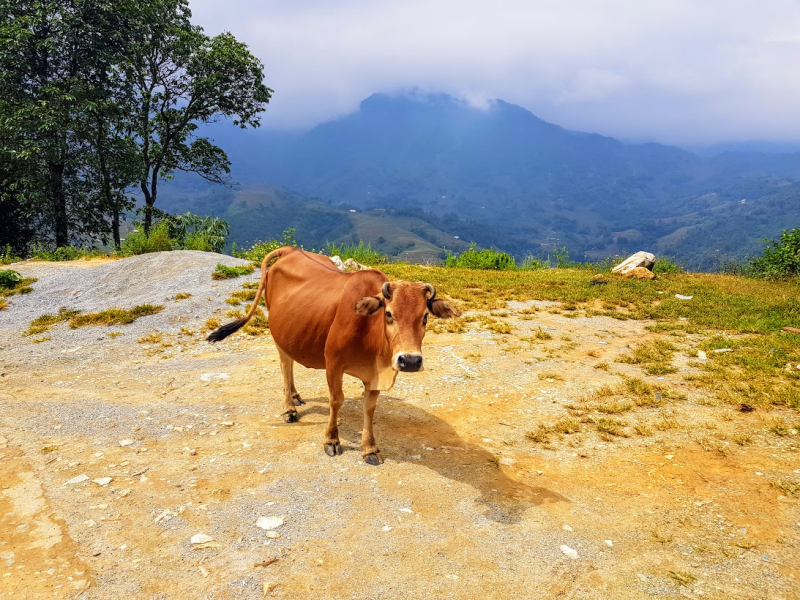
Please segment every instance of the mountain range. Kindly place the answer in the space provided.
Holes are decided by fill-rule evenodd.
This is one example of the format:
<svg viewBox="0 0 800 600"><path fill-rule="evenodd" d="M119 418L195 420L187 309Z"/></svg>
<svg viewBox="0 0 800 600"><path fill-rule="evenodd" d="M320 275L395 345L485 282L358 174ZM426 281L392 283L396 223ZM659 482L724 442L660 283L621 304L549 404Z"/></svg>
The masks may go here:
<svg viewBox="0 0 800 600"><path fill-rule="evenodd" d="M525 109L499 100L479 109L447 95L375 94L362 102L358 111L299 133L244 131L217 126L202 131L228 152L237 186L232 189L214 188L185 176L162 188L161 208L215 214L232 222L232 238L241 245L272 237L291 226L305 247L321 247L327 242L366 240L390 255L411 260L436 260L446 249L459 252L471 241L522 256L544 256L564 246L573 258L594 260L641 249L672 257L689 268L714 270L723 262L760 254L765 238L778 238L782 229L800 226L800 152L725 151L707 156L656 143L630 144L596 134L571 131L540 119Z"/></svg>

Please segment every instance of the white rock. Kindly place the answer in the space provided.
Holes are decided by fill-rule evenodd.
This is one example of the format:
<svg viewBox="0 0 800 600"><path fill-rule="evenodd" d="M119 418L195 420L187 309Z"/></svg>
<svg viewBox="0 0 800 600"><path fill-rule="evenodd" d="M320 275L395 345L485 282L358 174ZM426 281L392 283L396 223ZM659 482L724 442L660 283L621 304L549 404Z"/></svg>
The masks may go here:
<svg viewBox="0 0 800 600"><path fill-rule="evenodd" d="M507 458L502 458L499 460L499 464L506 466L512 466L516 463L516 459L509 458L505 457Z"/></svg>
<svg viewBox="0 0 800 600"><path fill-rule="evenodd" d="M651 253L643 251L639 251L629 257L624 261L612 269L613 273L625 274L637 267L643 267L651 270L654 265L655 261L655 256Z"/></svg>
<svg viewBox="0 0 800 600"><path fill-rule="evenodd" d="M281 537L280 534L275 531L270 530L266 532L265 537L271 539L278 539Z"/></svg>
<svg viewBox="0 0 800 600"><path fill-rule="evenodd" d="M717 353L726 353L733 352L733 349L729 348L719 348L721 349L716 349L712 352Z"/></svg>
<svg viewBox="0 0 800 600"><path fill-rule="evenodd" d="M613 542L610 540L605 540L604 543L609 547L613 547Z"/></svg>
<svg viewBox="0 0 800 600"><path fill-rule="evenodd" d="M392 530L393 529L391 526L387 525L382 528L382 531L387 532Z"/></svg>
<svg viewBox="0 0 800 600"><path fill-rule="evenodd" d="M700 360L705 360L707 359L707 355L705 351L699 350L697 353L697 355Z"/></svg>
<svg viewBox="0 0 800 600"><path fill-rule="evenodd" d="M693 299L693 296L683 295L679 294L675 294L675 297L682 300L689 300Z"/></svg>
<svg viewBox="0 0 800 600"><path fill-rule="evenodd" d="M578 555L577 551L565 545L561 545L560 548L562 552L563 553L567 556L572 559L577 559Z"/></svg>
<svg viewBox="0 0 800 600"><path fill-rule="evenodd" d="M129 439L124 439L119 441L119 445L123 447L132 446L135 442L135 440Z"/></svg>
<svg viewBox="0 0 800 600"><path fill-rule="evenodd" d="M345 267L341 259L338 255L337 255L330 257L332 262L334 263L337 268L343 271L345 270Z"/></svg>
<svg viewBox="0 0 800 600"><path fill-rule="evenodd" d="M204 373L200 375L199 379L204 382L210 382L213 380L226 380L230 378L230 375L227 373Z"/></svg>
<svg viewBox="0 0 800 600"><path fill-rule="evenodd" d="M93 482L99 484L97 485L105 486L109 484L112 480L112 477L101 477L103 478L98 478L93 480Z"/></svg>
<svg viewBox="0 0 800 600"><path fill-rule="evenodd" d="M573 529L570 525L566 524L562 526L562 529L566 531L571 532L573 531Z"/></svg>
<svg viewBox="0 0 800 600"><path fill-rule="evenodd" d="M190 540L191 544L202 544L207 543L213 541L213 537L203 533L199 533L192 536Z"/></svg>
<svg viewBox="0 0 800 600"><path fill-rule="evenodd" d="M285 521L284 517L260 517L257 519L256 526L265 530L270 530L275 529L283 525Z"/></svg>
<svg viewBox="0 0 800 600"><path fill-rule="evenodd" d="M81 475L76 476L64 483L64 485L68 485L81 483L88 480L89 476L85 474L81 474Z"/></svg>
<svg viewBox="0 0 800 600"><path fill-rule="evenodd" d="M413 514L413 510L409 508L400 508L399 511L402 512L410 514Z"/></svg>

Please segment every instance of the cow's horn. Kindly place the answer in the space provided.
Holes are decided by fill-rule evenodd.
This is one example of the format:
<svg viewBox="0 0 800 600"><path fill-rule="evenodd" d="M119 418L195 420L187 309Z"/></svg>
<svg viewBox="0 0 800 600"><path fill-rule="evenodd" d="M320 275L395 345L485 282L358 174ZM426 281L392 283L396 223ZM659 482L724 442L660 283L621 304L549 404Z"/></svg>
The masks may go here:
<svg viewBox="0 0 800 600"><path fill-rule="evenodd" d="M429 303L432 299L433 301L436 295L436 291L434 286L428 283L425 284L425 288L430 294L430 295L428 299Z"/></svg>
<svg viewBox="0 0 800 600"><path fill-rule="evenodd" d="M383 284L382 288L382 292L383 296L387 299L391 299L390 284L388 281Z"/></svg>

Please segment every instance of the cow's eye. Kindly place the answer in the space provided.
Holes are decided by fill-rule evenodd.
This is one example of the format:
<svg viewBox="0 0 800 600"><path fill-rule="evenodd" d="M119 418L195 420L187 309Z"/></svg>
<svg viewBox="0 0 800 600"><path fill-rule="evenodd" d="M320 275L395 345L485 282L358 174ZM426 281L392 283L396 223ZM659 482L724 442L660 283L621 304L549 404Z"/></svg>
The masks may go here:
<svg viewBox="0 0 800 600"><path fill-rule="evenodd" d="M428 313L426 313L423 318L423 325L426 325L428 321Z"/></svg>
<svg viewBox="0 0 800 600"><path fill-rule="evenodd" d="M386 318L388 321L392 321L393 320L393 316L391 312L390 311L386 311L385 314Z"/></svg>

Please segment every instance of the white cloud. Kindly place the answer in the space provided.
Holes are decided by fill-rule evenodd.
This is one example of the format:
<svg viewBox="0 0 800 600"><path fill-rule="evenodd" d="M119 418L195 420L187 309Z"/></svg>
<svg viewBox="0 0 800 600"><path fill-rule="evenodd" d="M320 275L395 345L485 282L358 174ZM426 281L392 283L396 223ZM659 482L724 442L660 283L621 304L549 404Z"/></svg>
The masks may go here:
<svg viewBox="0 0 800 600"><path fill-rule="evenodd" d="M481 107L494 97L521 105L541 117L567 127L629 138L649 138L674 143L714 142L741 139L782 139L800 141L800 4L789 0L732 0L726 3L685 0L549 0L545 1L509 0L339 0L335 2L293 0L194 0L191 4L197 22L211 34L226 29L248 44L266 65L267 82L276 92L264 124L268 127L305 127L355 110L359 102L372 93L414 88L451 93Z"/></svg>

